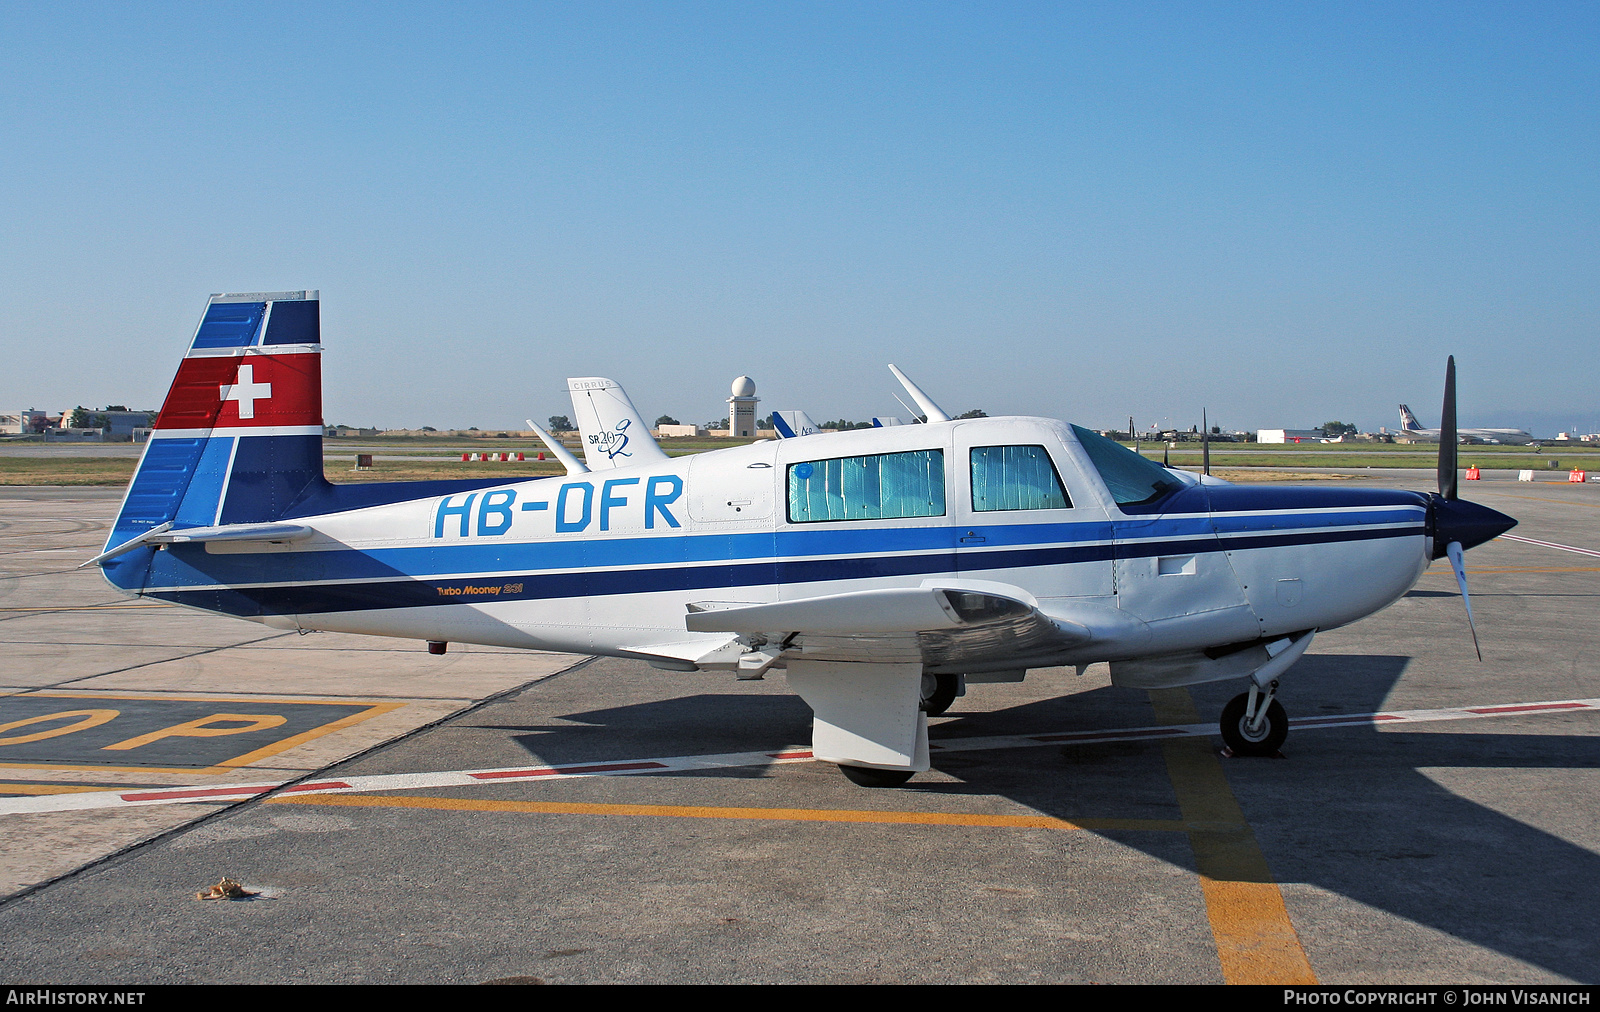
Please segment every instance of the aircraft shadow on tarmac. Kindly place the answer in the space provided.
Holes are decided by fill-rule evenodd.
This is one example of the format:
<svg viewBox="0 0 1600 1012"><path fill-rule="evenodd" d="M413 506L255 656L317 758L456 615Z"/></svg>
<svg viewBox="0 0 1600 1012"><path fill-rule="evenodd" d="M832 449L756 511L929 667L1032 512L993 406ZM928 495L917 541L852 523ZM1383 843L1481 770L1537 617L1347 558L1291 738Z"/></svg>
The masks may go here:
<svg viewBox="0 0 1600 1012"><path fill-rule="evenodd" d="M1291 732L1286 759L1222 760L1231 784L1278 883L1305 883L1580 982L1600 978L1600 855L1451 791L1422 771L1436 769L1470 781L1473 770L1543 770L1555 774L1538 796L1553 796L1562 771L1600 768L1600 736L1497 732L1491 720L1423 725L1424 731L1379 730L1369 724ZM906 786L921 793L998 795L1059 818L1172 818L1176 808L1160 741L1144 741L934 754L934 767L960 781ZM506 727L520 746L543 762L559 763L679 754L752 751L808 741L810 712L796 695L705 694L563 715L584 725ZM933 730L932 741L1154 724L1146 693L1109 687L983 712L984 686L975 686ZM1300 661L1283 691L1291 717L1379 711L1410 658L1384 655L1315 655ZM1166 860L1172 855L1170 834L1104 830L1101 834ZM1212 722L1238 686L1226 681L1191 688L1201 718ZM759 777L779 775L769 768L665 774L680 777ZM1505 777L1487 773L1477 789L1517 803ZM1585 827L1593 817L1571 809L1551 816ZM1347 937L1360 938L1359 910L1348 915Z"/></svg>

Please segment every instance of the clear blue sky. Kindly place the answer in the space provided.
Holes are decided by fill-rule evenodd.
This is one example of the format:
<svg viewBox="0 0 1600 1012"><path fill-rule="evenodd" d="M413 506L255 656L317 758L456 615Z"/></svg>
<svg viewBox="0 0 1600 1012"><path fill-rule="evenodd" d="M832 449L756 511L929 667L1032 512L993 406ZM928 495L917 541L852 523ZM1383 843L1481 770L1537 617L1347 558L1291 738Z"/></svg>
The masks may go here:
<svg viewBox="0 0 1600 1012"><path fill-rule="evenodd" d="M755 376L765 410L804 406L817 419L899 412L885 361L900 365L949 410L1047 414L1095 425L1196 422L1202 405L1224 427L1310 426L1332 418L1394 427L1399 400L1436 425L1445 355L1459 358L1463 423L1600 430L1600 4L1567 4L602 4L0 4L0 406L158 405L209 292L315 288L323 292L327 419L350 424L504 427L567 410L564 376L608 375L628 386L641 410L699 422L720 415L734 375Z"/></svg>

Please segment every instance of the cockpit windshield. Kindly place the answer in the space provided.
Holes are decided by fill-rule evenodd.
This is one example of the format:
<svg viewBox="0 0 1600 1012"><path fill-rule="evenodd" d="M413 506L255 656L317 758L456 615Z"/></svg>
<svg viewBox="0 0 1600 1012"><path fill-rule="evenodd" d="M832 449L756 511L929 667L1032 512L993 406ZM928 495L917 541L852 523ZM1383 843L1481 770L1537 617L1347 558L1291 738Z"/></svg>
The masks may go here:
<svg viewBox="0 0 1600 1012"><path fill-rule="evenodd" d="M1077 425L1071 425L1072 429L1111 493L1115 502L1120 505L1135 505L1150 502L1183 485L1181 481L1160 465L1105 437Z"/></svg>

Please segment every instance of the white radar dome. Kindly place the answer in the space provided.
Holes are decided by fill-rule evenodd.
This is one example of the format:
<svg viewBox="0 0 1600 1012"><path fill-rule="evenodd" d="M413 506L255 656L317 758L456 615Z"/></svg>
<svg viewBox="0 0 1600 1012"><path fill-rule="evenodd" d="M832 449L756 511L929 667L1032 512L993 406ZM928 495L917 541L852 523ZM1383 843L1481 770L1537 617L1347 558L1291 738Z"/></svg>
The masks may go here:
<svg viewBox="0 0 1600 1012"><path fill-rule="evenodd" d="M740 376L733 381L731 389L734 397L749 397L754 395L756 387L755 382L749 376Z"/></svg>

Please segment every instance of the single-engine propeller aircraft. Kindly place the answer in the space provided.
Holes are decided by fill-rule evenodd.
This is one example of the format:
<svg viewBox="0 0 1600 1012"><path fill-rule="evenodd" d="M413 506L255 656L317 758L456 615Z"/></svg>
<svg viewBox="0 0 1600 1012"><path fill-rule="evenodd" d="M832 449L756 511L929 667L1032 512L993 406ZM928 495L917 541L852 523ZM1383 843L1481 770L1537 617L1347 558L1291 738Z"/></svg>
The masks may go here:
<svg viewBox="0 0 1600 1012"><path fill-rule="evenodd" d="M927 720L972 681L1016 680L1029 668L1108 661L1114 684L1162 688L1237 677L1248 686L1222 713L1221 735L1236 754L1274 753L1288 731L1277 687L1317 633L1374 613L1403 594L1434 559L1448 557L1466 594L1461 552L1512 528L1514 519L1456 498L1453 358L1447 372L1438 495L1374 489L1246 487L1176 474L1085 428L1039 417L952 419L896 369L927 422L755 443L676 459L653 455L598 470L565 453L566 477L336 485L323 476L318 293L213 295L177 373L103 552L93 560L118 590L281 627L417 638L439 651L449 641L630 657L672 670L724 670L751 679L778 667L814 711L813 752L864 786L892 786L929 767Z"/></svg>

